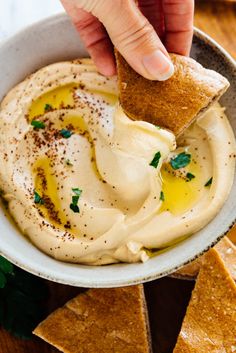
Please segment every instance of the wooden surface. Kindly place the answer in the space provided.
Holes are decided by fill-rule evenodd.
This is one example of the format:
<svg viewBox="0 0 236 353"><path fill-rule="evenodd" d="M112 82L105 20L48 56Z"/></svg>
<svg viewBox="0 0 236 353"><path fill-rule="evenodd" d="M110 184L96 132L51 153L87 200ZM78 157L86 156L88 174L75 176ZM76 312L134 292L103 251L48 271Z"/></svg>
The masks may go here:
<svg viewBox="0 0 236 353"><path fill-rule="evenodd" d="M195 26L207 33L209 35L218 42L236 59L236 2L218 2L202 0L196 0L195 22Z"/></svg>
<svg viewBox="0 0 236 353"><path fill-rule="evenodd" d="M171 353L173 349L181 324L191 293L194 283L170 278L164 278L153 282L145 284L145 290L149 312L153 342L154 353ZM236 58L236 4L230 3L220 3L208 2L205 0L196 2L195 25L199 28L207 33L220 43L220 44ZM58 352L37 338L31 341L24 341L14 338L3 330L0 330L0 353L47 353ZM68 300L80 292L80 289L48 282L50 292L47 305L49 312L62 305ZM231 232L231 236L236 240L236 229Z"/></svg>

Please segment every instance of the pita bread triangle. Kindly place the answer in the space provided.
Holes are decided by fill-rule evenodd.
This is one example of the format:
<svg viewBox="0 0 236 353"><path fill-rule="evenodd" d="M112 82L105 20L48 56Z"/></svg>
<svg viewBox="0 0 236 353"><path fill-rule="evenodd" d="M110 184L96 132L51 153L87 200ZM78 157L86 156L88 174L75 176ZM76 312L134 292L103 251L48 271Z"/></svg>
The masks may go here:
<svg viewBox="0 0 236 353"><path fill-rule="evenodd" d="M144 293L142 285L121 288L107 289L91 289L79 295L54 312L35 329L33 333L63 352L68 353L97 353L101 352L132 353L151 353L151 347L149 329L148 318Z"/></svg>
<svg viewBox="0 0 236 353"><path fill-rule="evenodd" d="M215 245L215 249L218 251L226 267L230 273L233 279L236 281L236 246L231 242L229 238L225 237L219 242L219 243ZM177 271L173 274L173 277L190 279L194 279L197 275L200 269L201 265L204 260L205 254L204 254L192 262L186 265Z"/></svg>
<svg viewBox="0 0 236 353"><path fill-rule="evenodd" d="M235 245L236 247L236 223L230 230L227 235L229 238Z"/></svg>
<svg viewBox="0 0 236 353"><path fill-rule="evenodd" d="M133 70L118 51L115 51L116 57L118 77L119 95L120 102L123 109L130 118L136 120L143 120L168 129L172 131L177 136L181 134L193 121L207 110L213 103L219 99L229 86L228 80L217 72L203 68L200 64L193 59L175 54L169 54L175 67L175 73L171 78L165 81L152 81L143 77Z"/></svg>
<svg viewBox="0 0 236 353"><path fill-rule="evenodd" d="M200 270L187 310L177 342L173 353L204 353L208 352L215 353L231 353L235 350L236 340L236 286L218 253L213 247L205 256L203 265Z"/></svg>

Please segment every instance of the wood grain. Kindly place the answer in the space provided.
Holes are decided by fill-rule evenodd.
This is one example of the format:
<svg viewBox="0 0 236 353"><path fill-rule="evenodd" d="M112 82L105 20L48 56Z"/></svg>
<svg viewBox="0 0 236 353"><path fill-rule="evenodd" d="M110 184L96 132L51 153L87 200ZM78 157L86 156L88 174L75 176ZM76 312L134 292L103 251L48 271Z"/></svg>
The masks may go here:
<svg viewBox="0 0 236 353"><path fill-rule="evenodd" d="M153 342L154 353L172 353L173 349L192 290L194 283L170 278L164 278L153 282L145 284L145 290L149 312ZM195 25L210 35L224 47L230 54L236 58L236 4L230 3L220 3L208 2L204 0L196 2ZM14 338L5 331L0 329L0 353L54 353L58 351L42 341L36 338L30 341L25 341ZM81 291L80 289L48 282L49 289L48 308L48 313L61 305ZM230 233L231 238L236 241L236 227Z"/></svg>
<svg viewBox="0 0 236 353"><path fill-rule="evenodd" d="M195 22L195 26L208 34L220 44L236 59L236 2L212 2L204 0L202 1L196 1Z"/></svg>

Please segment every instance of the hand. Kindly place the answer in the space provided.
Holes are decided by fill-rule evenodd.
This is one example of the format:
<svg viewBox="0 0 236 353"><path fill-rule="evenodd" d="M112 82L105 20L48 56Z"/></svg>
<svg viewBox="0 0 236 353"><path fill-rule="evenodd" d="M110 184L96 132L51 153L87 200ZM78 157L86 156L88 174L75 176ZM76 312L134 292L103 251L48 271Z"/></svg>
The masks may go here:
<svg viewBox="0 0 236 353"><path fill-rule="evenodd" d="M136 0L61 0L64 7L71 17L99 71L106 76L115 75L116 69L113 52L113 45L116 47L126 60L138 73L151 80L166 80L173 74L174 68L169 57L168 52L172 52L188 56L192 42L193 24L194 0L139 0L138 5Z"/></svg>

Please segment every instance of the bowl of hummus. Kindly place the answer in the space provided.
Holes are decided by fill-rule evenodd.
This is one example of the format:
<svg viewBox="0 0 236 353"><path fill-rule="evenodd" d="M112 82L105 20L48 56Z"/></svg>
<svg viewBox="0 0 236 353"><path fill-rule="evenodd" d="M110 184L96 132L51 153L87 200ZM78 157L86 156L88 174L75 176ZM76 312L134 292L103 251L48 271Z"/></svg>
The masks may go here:
<svg viewBox="0 0 236 353"><path fill-rule="evenodd" d="M89 287L112 287L148 281L171 273L198 256L219 240L235 222L236 188L234 176L236 151L234 132L236 128L236 109L234 104L236 93L236 72L235 63L221 47L200 31L196 30L191 55L202 64L223 74L230 81L231 86L222 99L197 120L177 139L172 132L143 121L134 121L128 118L118 103L117 78L100 76L82 44L78 35L66 15L57 15L27 28L0 45L0 60L2 71L0 87L0 148L1 230L0 253L18 266L39 276L70 285Z"/></svg>

